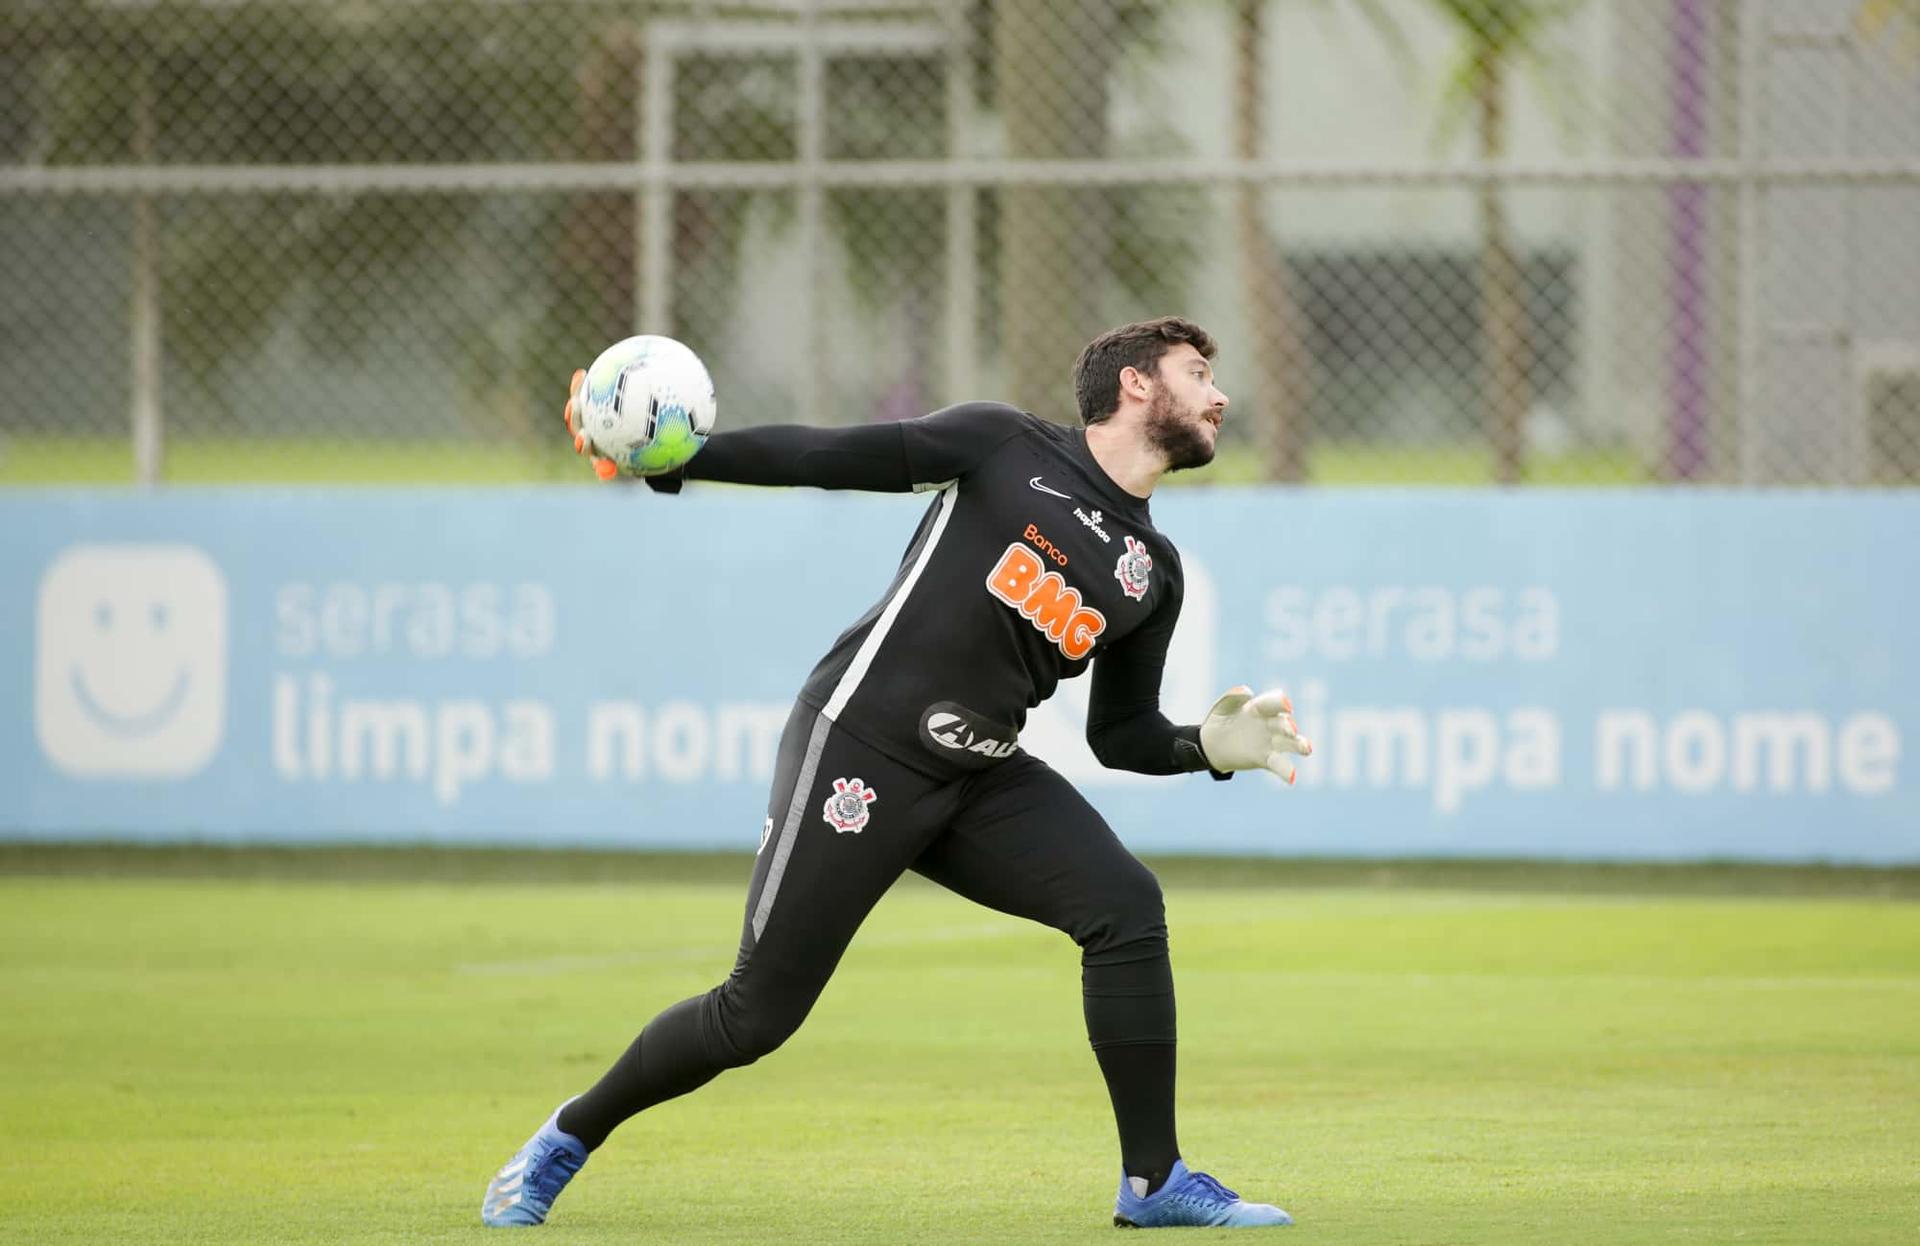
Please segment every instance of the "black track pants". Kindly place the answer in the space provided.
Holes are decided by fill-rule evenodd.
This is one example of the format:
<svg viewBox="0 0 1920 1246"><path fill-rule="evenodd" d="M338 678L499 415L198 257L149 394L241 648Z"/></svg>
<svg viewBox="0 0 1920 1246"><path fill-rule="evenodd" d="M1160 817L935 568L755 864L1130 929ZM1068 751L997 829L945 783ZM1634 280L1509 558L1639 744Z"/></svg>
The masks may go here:
<svg viewBox="0 0 1920 1246"><path fill-rule="evenodd" d="M957 780L935 781L882 756L807 706L799 706L787 724L778 756L762 845L755 862L736 965L719 987L670 1007L653 1020L601 1082L562 1112L560 1126L595 1147L621 1120L775 1050L801 1025L862 921L894 881L909 868L978 903L1060 929L1082 948L1084 1000L1089 1037L1094 1047L1167 1046L1164 1106L1170 1134L1175 1017L1164 911L1158 883L1075 789L1044 763L1022 752Z"/></svg>

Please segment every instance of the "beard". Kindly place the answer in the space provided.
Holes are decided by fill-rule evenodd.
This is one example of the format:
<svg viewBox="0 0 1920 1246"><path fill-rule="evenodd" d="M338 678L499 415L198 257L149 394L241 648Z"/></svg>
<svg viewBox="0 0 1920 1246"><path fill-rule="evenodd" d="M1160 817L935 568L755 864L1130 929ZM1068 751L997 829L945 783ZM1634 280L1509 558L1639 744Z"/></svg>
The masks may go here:
<svg viewBox="0 0 1920 1246"><path fill-rule="evenodd" d="M1148 443L1166 458L1168 472L1200 467L1211 462L1215 456L1215 444L1202 427L1203 420L1198 412L1180 412L1174 405L1172 397L1164 388L1159 388L1150 401L1144 424L1144 430Z"/></svg>

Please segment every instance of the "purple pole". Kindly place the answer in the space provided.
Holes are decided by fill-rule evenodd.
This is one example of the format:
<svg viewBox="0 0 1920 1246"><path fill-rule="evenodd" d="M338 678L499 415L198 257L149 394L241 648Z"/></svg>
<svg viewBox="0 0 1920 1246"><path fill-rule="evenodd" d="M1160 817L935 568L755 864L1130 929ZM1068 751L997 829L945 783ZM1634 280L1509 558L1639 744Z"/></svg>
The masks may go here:
<svg viewBox="0 0 1920 1246"><path fill-rule="evenodd" d="M1707 466L1710 382L1706 188L1698 183L1668 186L1668 249L1671 313L1670 319L1668 476L1682 481L1700 476ZM1672 0L1670 18L1670 154L1680 160L1707 155L1709 41L1707 0Z"/></svg>

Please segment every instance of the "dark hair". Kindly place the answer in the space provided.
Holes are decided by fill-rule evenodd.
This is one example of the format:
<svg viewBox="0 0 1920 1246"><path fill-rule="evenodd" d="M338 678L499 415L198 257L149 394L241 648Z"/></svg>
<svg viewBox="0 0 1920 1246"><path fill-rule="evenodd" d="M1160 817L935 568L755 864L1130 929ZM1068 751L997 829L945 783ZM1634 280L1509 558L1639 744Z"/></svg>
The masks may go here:
<svg viewBox="0 0 1920 1246"><path fill-rule="evenodd" d="M1204 329L1183 318L1171 316L1124 325L1101 334L1085 347L1074 365L1074 385L1081 420L1089 425L1107 420L1118 407L1120 374L1128 366L1144 372L1155 372L1160 359L1170 347L1183 343L1192 345L1206 359L1213 360L1218 345Z"/></svg>

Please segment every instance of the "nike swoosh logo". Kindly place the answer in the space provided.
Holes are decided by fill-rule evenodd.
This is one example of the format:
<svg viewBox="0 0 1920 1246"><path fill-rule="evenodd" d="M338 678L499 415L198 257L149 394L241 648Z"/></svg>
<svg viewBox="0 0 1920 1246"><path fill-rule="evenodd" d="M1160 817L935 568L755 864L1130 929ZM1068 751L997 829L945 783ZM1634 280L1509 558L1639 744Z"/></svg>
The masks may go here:
<svg viewBox="0 0 1920 1246"><path fill-rule="evenodd" d="M1072 500L1070 495L1060 492L1043 484L1040 477L1036 476L1029 481L1030 487L1038 491L1067 500Z"/></svg>

